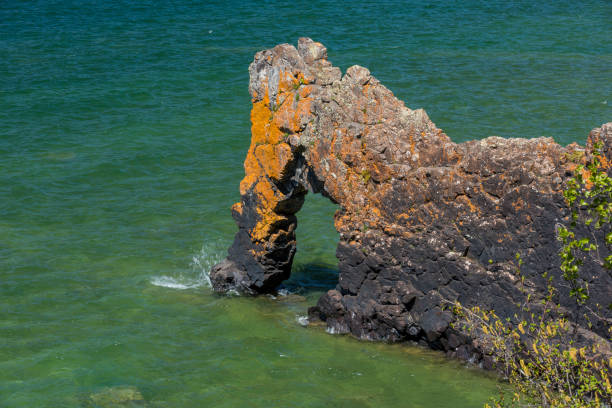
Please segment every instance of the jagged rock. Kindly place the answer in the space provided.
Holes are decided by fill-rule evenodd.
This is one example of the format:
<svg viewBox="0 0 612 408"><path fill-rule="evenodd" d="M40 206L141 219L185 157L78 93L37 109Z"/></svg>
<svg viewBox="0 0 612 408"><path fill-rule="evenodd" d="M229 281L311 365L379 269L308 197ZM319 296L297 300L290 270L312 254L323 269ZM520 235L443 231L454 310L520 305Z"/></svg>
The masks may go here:
<svg viewBox="0 0 612 408"><path fill-rule="evenodd" d="M538 289L545 288L544 272L559 278L559 246L554 228L567 219L568 213L562 195L564 183L576 165L570 158L585 151L575 143L563 148L550 138L508 139L493 137L456 144L436 126L422 109L410 110L363 67L351 66L344 75L328 61L324 45L302 37L296 48L286 43L258 53L249 69L252 100L252 138L245 162L245 176L240 185L241 201L233 206L232 213L239 228L226 260L212 268L211 278L215 291L237 290L249 294L270 293L289 276L296 247L296 216L308 191L322 194L340 206L334 221L341 238L337 250L340 274L337 289L328 291L309 312L311 317L325 320L331 332L349 332L360 338L393 341L412 339L472 359L473 349L466 338L449 327L451 316L443 311L446 299L495 310L501 316L513 316L524 299L515 271L515 254L520 253L527 287L537 301ZM591 267L591 306L609 304L612 297L612 277ZM600 139L609 158L612 151L612 122L592 131L589 140ZM601 320L593 316L590 332L605 337L612 313L604 308ZM571 300L562 290L561 303L571 314Z"/></svg>

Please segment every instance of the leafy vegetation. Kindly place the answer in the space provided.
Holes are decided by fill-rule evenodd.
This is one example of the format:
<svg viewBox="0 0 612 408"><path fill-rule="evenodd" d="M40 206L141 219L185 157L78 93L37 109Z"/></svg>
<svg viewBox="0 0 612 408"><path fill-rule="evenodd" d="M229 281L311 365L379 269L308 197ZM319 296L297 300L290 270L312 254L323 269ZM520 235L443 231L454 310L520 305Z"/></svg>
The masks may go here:
<svg viewBox="0 0 612 408"><path fill-rule="evenodd" d="M520 311L511 318L502 319L493 311L465 307L455 302L453 309L463 330L478 339L480 348L492 358L498 368L508 380L510 387L501 390L499 396L484 406L497 408L508 407L610 407L612 403L612 357L596 342L588 346L579 346L577 342L578 327L567 319L558 303L560 282L554 282L553 277L544 275L547 280L547 292L543 294L530 293L525 286L525 278L521 272L522 257L517 253L515 273L525 300L520 306ZM589 314L596 314L602 310L590 310L586 304L589 299L589 288L586 280L581 277L581 267L587 262L593 262L604 270L610 270L612 266L610 221L612 209L612 180L607 173L608 162L601 151L601 144L595 142L592 153L588 157L576 155L577 165L564 191L564 196L570 210L570 224L556 228L563 247L560 252L562 276L564 281L570 288L569 296L574 300L579 310L588 309L583 315L590 325Z"/></svg>
<svg viewBox="0 0 612 408"><path fill-rule="evenodd" d="M522 319L518 314L512 319L502 319L493 311L483 310L477 307L467 308L456 302L453 310L458 317L463 330L479 340L482 350L494 360L496 366L508 381L513 391L501 388L499 396L484 406L489 408L516 407L594 407L601 407L604 402L610 404L612 396L612 387L610 381L612 370L612 358L608 361L600 351L599 344L577 347L574 341L575 327L562 315L559 305L554 301L558 294L554 286L552 277L548 277L547 294L540 302L533 302L524 285L525 280L520 271L521 260L517 253L518 266L516 272L526 299L525 303L521 305Z"/></svg>
<svg viewBox="0 0 612 408"><path fill-rule="evenodd" d="M580 267L589 260L608 270L612 270L612 255L610 251L612 244L612 232L609 227L612 215L612 180L605 170L608 166L607 160L601 152L601 143L594 143L592 155L586 164L578 164L574 172L574 176L567 181L567 187L563 193L566 201L571 211L571 217L569 225L558 228L558 236L563 245L560 255L562 263L563 278L568 282L571 288L570 294L579 304L584 305L588 299L588 285L581 277L579 273ZM605 229L604 241L599 243L597 231ZM607 307L612 308L611 302Z"/></svg>
<svg viewBox="0 0 612 408"><path fill-rule="evenodd" d="M369 170L365 169L363 171L362 169L360 176L361 174L362 181L365 183L363 184L367 184L371 177L371 174Z"/></svg>
<svg viewBox="0 0 612 408"><path fill-rule="evenodd" d="M306 83L303 77L300 77L293 83L292 88L294 91L299 89L301 86L306 84Z"/></svg>

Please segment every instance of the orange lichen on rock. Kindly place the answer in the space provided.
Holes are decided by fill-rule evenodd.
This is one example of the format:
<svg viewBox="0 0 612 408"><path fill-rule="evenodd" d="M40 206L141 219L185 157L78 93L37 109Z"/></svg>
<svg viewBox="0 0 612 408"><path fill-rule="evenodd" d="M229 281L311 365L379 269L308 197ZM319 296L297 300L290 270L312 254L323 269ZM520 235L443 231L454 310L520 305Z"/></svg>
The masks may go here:
<svg viewBox="0 0 612 408"><path fill-rule="evenodd" d="M312 88L306 75L298 70L288 69L269 73L260 83L259 89L252 89L253 105L251 112L251 143L244 162L245 175L240 184L240 193L243 198L242 202L234 205L233 210L237 217L244 216L245 197L249 197L249 203L256 203L254 210L255 218L246 230L253 246L249 253L260 262L266 257L272 243L282 242L286 237L291 237L295 228L292 224L292 219L286 214L292 207L301 205L299 197L292 199L281 192L278 183L282 184L290 176L296 159L294 146L290 145L292 137L298 136L304 128L310 114L312 100L310 96ZM263 58L270 64L275 64L275 59L269 54ZM272 77L278 78L276 83L272 82Z"/></svg>
<svg viewBox="0 0 612 408"><path fill-rule="evenodd" d="M286 218L276 213L274 208L285 198L274 185L274 181L279 181L286 172L286 168L293 159L292 148L285 142L286 132L281 131L281 128L296 132L299 128L286 118L295 118L291 103L285 103L282 93L277 98L277 104L276 111L270 109L267 94L262 101L254 103L251 114L252 128L251 146L245 160L245 176L241 183L240 189L243 196L251 188L260 205L257 209L260 218L249 234L254 242L265 241L275 229L274 224ZM291 85L290 80L285 79L279 88L286 89ZM286 74L280 77L287 78ZM284 98L290 98L286 94Z"/></svg>
<svg viewBox="0 0 612 408"><path fill-rule="evenodd" d="M240 215L242 215L242 208L243 210L242 204L243 203L239 202L232 205L232 211Z"/></svg>
<svg viewBox="0 0 612 408"><path fill-rule="evenodd" d="M245 176L240 184L240 194L244 195L249 188L251 188L261 175L261 170L259 164L255 155L255 151L258 146L268 143L268 136L270 124L269 119L271 111L269 109L268 104L269 102L267 93L263 100L254 103L251 112L251 143L244 164L245 172Z"/></svg>
<svg viewBox="0 0 612 408"><path fill-rule="evenodd" d="M561 147L548 137L530 140L495 137L455 144L431 121L423 109L410 110L363 67L350 66L344 75L328 61L326 49L319 43L302 38L296 48L285 43L257 54L249 69L253 105L251 113L251 143L244 162L245 175L240 184L241 201L231 208L239 230L226 260L214 267L210 274L215 291L235 290L251 294L272 292L289 276L296 247L297 214L308 191L323 194L339 206L333 221L340 238L336 253L339 260L339 285L326 293L309 313L312 319L323 319L335 332L348 332L370 339L391 341L412 339L452 353L460 351L470 358L472 350L451 330L442 299L463 299L471 305L482 305L509 313L521 312L514 307L523 295L512 281L505 280L517 252L523 254L522 272L536 289L543 273L558 271L555 226L568 220L561 191L582 151L581 163L585 165L584 149L576 145ZM587 147L602 141L601 167L609 170L612 151L612 123L592 132ZM601 303L612 298L610 276L597 274L598 284L592 286L591 299Z"/></svg>
<svg viewBox="0 0 612 408"><path fill-rule="evenodd" d="M466 204L469 210L469 212L478 214L480 211L480 209L474 205L470 199L470 198L465 195L461 195L457 197L456 201Z"/></svg>

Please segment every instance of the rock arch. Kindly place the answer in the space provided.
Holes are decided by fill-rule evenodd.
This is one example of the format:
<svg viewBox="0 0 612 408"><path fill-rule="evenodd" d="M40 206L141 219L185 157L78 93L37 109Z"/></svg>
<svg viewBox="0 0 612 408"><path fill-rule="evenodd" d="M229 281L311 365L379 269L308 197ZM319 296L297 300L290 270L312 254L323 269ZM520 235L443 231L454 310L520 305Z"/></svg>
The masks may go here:
<svg viewBox="0 0 612 408"><path fill-rule="evenodd" d="M332 330L374 340L417 340L466 358L475 351L466 339L448 326L452 317L442 309L444 298L494 309L503 316L513 315L523 295L517 288L513 259L518 251L523 257L522 271L534 293L545 284L542 273L559 274L555 226L568 215L562 196L563 183L575 165L568 160L568 153L585 150L575 144L563 148L550 138L526 139L491 138L455 144L422 111L409 109L363 67L353 66L344 75L328 61L324 45L302 37L296 48L286 43L258 53L249 68L250 78L252 138L245 162L245 176L240 185L241 201L231 208L239 229L226 259L211 270L211 278L215 291L237 290L249 294L271 292L289 276L296 247L295 237L296 217L308 190L322 193L340 206L334 221L341 238L337 250L340 274L337 288L324 295L310 312L311 317L323 319ZM604 304L612 298L612 281L609 275L593 269L597 283L591 289L592 301ZM603 141L609 157L611 152L612 124L606 124L589 135ZM592 332L604 335L611 317L607 310L605 318L595 322Z"/></svg>
<svg viewBox="0 0 612 408"><path fill-rule="evenodd" d="M299 51L289 45L280 45L273 50L258 53L249 70L251 76L250 89L253 100L253 107L251 112L252 134L251 142L244 165L246 174L240 185L241 201L232 207L232 214L239 228L226 260L213 269L211 276L215 290L224 291L232 289L251 294L270 292L289 276L296 248L295 231L297 224L296 214L302 206L307 190L326 195L335 203L334 197L326 192L324 184L311 165L312 155L308 153L315 144L315 135L306 130L315 119L313 108L313 93L316 87L332 83L340 77L340 71L326 61L326 50L322 45L304 39L300 41ZM318 67L318 77L314 76L310 65Z"/></svg>

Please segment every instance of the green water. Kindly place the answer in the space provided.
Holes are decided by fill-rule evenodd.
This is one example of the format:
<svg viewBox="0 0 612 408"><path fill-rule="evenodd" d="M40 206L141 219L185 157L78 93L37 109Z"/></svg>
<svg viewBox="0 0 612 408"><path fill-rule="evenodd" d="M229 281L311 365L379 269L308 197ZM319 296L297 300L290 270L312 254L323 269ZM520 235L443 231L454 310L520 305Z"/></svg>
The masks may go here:
<svg viewBox="0 0 612 408"><path fill-rule="evenodd" d="M612 84L612 4L608 1L501 2L497 1L339 3L335 2L228 2L29 1L0 1L0 407L86 407L91 395L115 387L136 387L151 407L478 407L497 389L493 378L433 353L405 345L374 344L327 334L322 329L302 327L297 320L337 279L334 254L337 238L331 220L335 207L319 197L310 195L300 215L297 257L286 297L252 299L214 296L206 285L205 271L223 257L236 229L228 209L238 198L238 185L249 138L248 64L257 50L307 35L328 45L330 60L344 69L355 63L366 66L412 108L425 107L433 121L457 141L488 136L552 136L562 143L583 141L590 129L611 120Z"/></svg>

